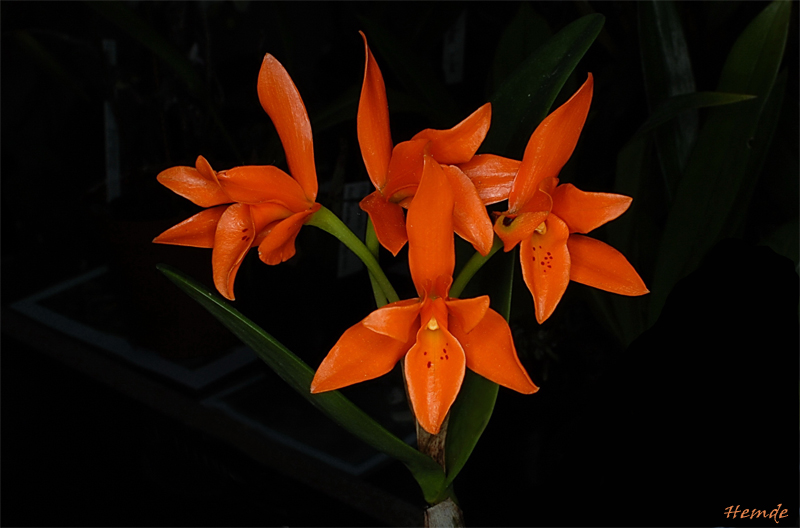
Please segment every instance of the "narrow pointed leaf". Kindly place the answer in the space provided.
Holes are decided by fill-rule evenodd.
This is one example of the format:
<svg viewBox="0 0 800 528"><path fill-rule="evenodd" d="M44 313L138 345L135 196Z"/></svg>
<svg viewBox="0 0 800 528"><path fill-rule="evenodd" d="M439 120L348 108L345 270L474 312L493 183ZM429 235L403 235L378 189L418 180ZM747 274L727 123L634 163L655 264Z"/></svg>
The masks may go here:
<svg viewBox="0 0 800 528"><path fill-rule="evenodd" d="M172 267L162 264L157 267L167 278L204 307L247 345L286 382L303 397L345 429L374 448L397 459L407 466L421 487L426 500L433 500L444 488L444 475L440 466L429 457L419 452L385 429L340 393L336 391L313 395L309 392L314 373L304 362L262 329L205 287Z"/></svg>
<svg viewBox="0 0 800 528"><path fill-rule="evenodd" d="M591 14L581 18L565 27L532 54L528 58L491 98L492 108L492 127L480 151L520 158L523 150L534 129L546 115L562 87L601 30L605 18L598 14Z"/></svg>
<svg viewBox="0 0 800 528"><path fill-rule="evenodd" d="M673 96L663 100L653 111L645 123L640 127L635 137L647 134L662 125L680 117L684 112L701 108L726 105L756 98L755 95L747 94L712 92L695 92Z"/></svg>
<svg viewBox="0 0 800 528"><path fill-rule="evenodd" d="M785 48L792 5L788 2L777 1L770 4L749 24L736 41L726 61L717 90L721 92L753 94L758 98L732 106L712 110L699 136L676 194L666 225L659 252L652 290L650 320L657 317L668 293L679 279L694 269L708 250L731 230L730 216L736 203L744 199L739 193L753 189L744 182L758 178L758 167L750 162L754 143L764 141L765 137L755 137L759 132L759 124L766 101L773 87Z"/></svg>
<svg viewBox="0 0 800 528"><path fill-rule="evenodd" d="M499 40L493 61L491 78L492 82L492 92L497 91L502 84L526 59L552 36L552 32L548 26L547 21L534 10L529 3L521 3L519 9L504 31Z"/></svg>
<svg viewBox="0 0 800 528"><path fill-rule="evenodd" d="M638 11L639 38L646 93L651 110L671 96L695 92L695 84L688 50L679 16L673 2L649 0L637 4ZM666 187L671 196L679 179L697 135L698 120L697 111L690 110L682 113L671 123L656 132L656 149Z"/></svg>
<svg viewBox="0 0 800 528"><path fill-rule="evenodd" d="M497 397L499 385L467 369L459 395L451 408L445 450L447 477L447 485L450 485L467 462L491 417ZM492 263L497 265L491 282L493 286L490 296L493 309L499 313L507 320L510 314L512 289L514 276L513 272L517 258L517 251L514 250L496 257L499 261ZM504 273L496 274L496 269L503 269ZM495 244L494 248L499 250L500 244Z"/></svg>

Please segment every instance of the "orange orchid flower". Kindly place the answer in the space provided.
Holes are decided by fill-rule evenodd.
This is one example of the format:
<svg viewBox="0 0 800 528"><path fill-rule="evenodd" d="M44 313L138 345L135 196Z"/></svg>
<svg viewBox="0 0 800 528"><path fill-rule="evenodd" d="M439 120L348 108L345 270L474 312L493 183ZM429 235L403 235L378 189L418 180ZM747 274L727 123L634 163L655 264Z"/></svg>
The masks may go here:
<svg viewBox="0 0 800 528"><path fill-rule="evenodd" d="M441 167L455 194L455 204L453 212L453 226L456 233L469 242L484 256L488 254L493 242L492 224L484 206L505 199L512 178L520 162L492 155L474 155L489 130L491 118L491 103L485 104L460 123L448 130L425 129L408 140L393 146L390 130L388 106L383 77L367 43L366 36L361 32L364 41L366 57L365 71L357 118L357 132L363 158L369 177L377 189L361 201L360 206L371 217L379 243L396 256L408 239L403 209L408 207L419 185L423 166L423 153L427 151Z"/></svg>
<svg viewBox="0 0 800 528"><path fill-rule="evenodd" d="M508 197L508 211L498 216L493 229L503 241L505 251L509 251L519 243L523 278L533 297L536 317L540 324L550 317L561 298L570 280L622 295L636 296L648 293L646 286L633 267L621 253L607 244L582 235L622 215L633 199L619 194L583 192L570 184L559 185L557 176L573 152L588 113L593 91L593 79L590 73L587 80L569 100L543 120L530 139Z"/></svg>
<svg viewBox="0 0 800 528"><path fill-rule="evenodd" d="M378 309L344 333L320 365L311 383L311 393L318 393L337 389L386 374L402 357L410 401L419 424L431 434L437 434L460 389L466 367L497 383L522 393L529 394L538 391L519 361L508 324L502 316L490 308L488 296L469 299L448 298L455 262L453 228L456 190L452 189L445 171L429 154L423 154L423 170L415 197L408 209L409 267L419 298L395 302Z"/></svg>
<svg viewBox="0 0 800 528"><path fill-rule="evenodd" d="M169 189L206 209L169 229L154 239L156 243L212 248L213 277L216 288L227 299L234 300L234 279L247 251L253 247L258 247L260 259L270 265L278 264L295 255L295 241L300 229L321 206L315 202L318 188L310 123L305 107L298 91L284 67L268 53L263 60L258 79L258 94L260 102L274 124L284 147L290 175L275 166L243 166L216 173L202 156L198 157L195 168L179 166L165 170L158 175L158 181Z"/></svg>

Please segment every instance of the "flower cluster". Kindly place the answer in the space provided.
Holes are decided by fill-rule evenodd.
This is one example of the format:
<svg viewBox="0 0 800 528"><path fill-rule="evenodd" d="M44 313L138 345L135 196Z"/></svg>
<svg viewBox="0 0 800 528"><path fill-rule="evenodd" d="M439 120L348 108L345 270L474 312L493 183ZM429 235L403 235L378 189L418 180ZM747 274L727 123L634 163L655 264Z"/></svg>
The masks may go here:
<svg viewBox="0 0 800 528"><path fill-rule="evenodd" d="M407 242L409 266L417 297L382 305L343 334L319 367L309 389L314 393L334 390L386 374L402 359L410 402L420 425L433 435L438 432L461 387L466 367L494 382L527 395L539 390L520 363L506 319L490 308L488 295L466 300L450 297L455 261L454 233L470 243L483 256L489 255L496 233L508 252L519 244L523 278L533 297L537 322L542 323L552 314L570 280L624 295L643 295L648 290L625 257L611 247L584 234L624 213L632 200L617 194L582 192L570 184L559 184L558 174L572 154L588 113L594 85L591 74L577 93L542 122L531 137L521 161L490 154L476 154L490 127L491 106L488 102L450 130L427 129L396 145L391 140L388 103L382 74L363 34L366 62L357 118L357 132L364 164L375 189L359 205L370 217L379 243L395 256ZM312 220L322 206L316 202L317 183L310 123L302 99L287 72L272 55L265 56L258 79L259 100L276 127L285 151L290 175L273 166L250 166L215 172L202 156L194 167L172 167L158 175L160 183L206 209L158 236L154 242L212 248L214 283L221 294L232 301L235 274L249 248L258 247L260 260L275 265L294 255L294 241L302 225ZM485 206L508 200L508 209L492 220Z"/></svg>

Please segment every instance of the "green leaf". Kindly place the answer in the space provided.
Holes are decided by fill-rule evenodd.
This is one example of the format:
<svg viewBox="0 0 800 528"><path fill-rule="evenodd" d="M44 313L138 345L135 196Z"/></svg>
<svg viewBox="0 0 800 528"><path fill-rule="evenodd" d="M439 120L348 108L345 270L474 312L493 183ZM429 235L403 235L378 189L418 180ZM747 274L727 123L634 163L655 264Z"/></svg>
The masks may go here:
<svg viewBox="0 0 800 528"><path fill-rule="evenodd" d="M492 108L492 126L480 151L506 155L519 158L535 128L546 115L565 82L602 29L604 17L598 14L591 14L574 21L551 38L534 52L527 59L491 98Z"/></svg>
<svg viewBox="0 0 800 528"><path fill-rule="evenodd" d="M721 92L753 94L758 98L732 106L711 110L689 159L685 173L678 186L674 202L668 217L658 256L651 299L650 320L655 321L668 294L678 280L693 270L713 244L731 231L730 219L736 202L744 199L739 193L747 189L743 182L758 178L757 167L750 163L754 143L763 139L755 137L765 102L773 86L783 55L787 37L791 8L791 2L776 1L769 5L749 24L736 41L725 63L717 91Z"/></svg>
<svg viewBox="0 0 800 528"><path fill-rule="evenodd" d="M768 96L763 108L756 131L750 144L752 151L747 161L749 165L744 169L748 173L757 175L761 173L768 156L771 152L772 142L782 111L788 76L788 72L784 70L778 76ZM749 178L742 183L742 190L737 197L737 201L733 208L728 222L732 229L738 232L744 229L744 224L750 219L744 214L736 214L748 210L755 189L758 182L756 178Z"/></svg>
<svg viewBox="0 0 800 528"><path fill-rule="evenodd" d="M305 363L262 329L201 284L172 267L162 264L157 267L171 281L205 308L254 351L271 368L299 394L345 429L374 448L397 459L407 466L421 487L426 500L433 500L444 488L444 474L440 466L432 459L416 450L388 431L337 391L315 394L311 394L309 389L314 373Z"/></svg>
<svg viewBox="0 0 800 528"><path fill-rule="evenodd" d="M723 105L753 99L752 95L730 94L711 92L698 92L670 97L659 104L647 120L620 152L617 158L615 192L635 198L628 211L607 228L609 243L624 254L642 276L648 276L654 265L652 256L657 254L660 227L654 221L658 211L666 205L663 195L668 192L664 184L656 175L661 167L653 166L652 151L658 141L653 133L659 127L669 123L688 109ZM648 298L633 298L613 296L594 290L592 295L608 325L624 345L628 344L648 327Z"/></svg>
<svg viewBox="0 0 800 528"><path fill-rule="evenodd" d="M458 397L451 408L445 447L445 462L447 473L446 485L450 485L466 463L491 418L499 388L497 384L467 369ZM513 274L517 252L516 250L507 253L503 253L495 257L491 263L493 269L501 269L500 273L492 272L497 291L490 293L493 308L508 320L510 313Z"/></svg>
<svg viewBox="0 0 800 528"><path fill-rule="evenodd" d="M653 142L649 134L637 134L620 151L617 158L614 192L633 197L633 202L624 214L606 227L609 244L623 253L647 283L653 264L653 257L656 253L661 226L656 225L654 219L658 217L659 205L663 203L663 185L656 176L658 171L653 154ZM629 297L613 295L591 288L592 295L607 323L622 344L626 346L646 328L647 297Z"/></svg>
<svg viewBox="0 0 800 528"><path fill-rule="evenodd" d="M673 2L649 0L638 4L638 29L645 86L649 104L651 110L670 97L696 91L688 51L681 24ZM671 123L656 132L656 150L670 200L697 136L698 119L697 111L688 111L682 113Z"/></svg>
<svg viewBox="0 0 800 528"><path fill-rule="evenodd" d="M657 106L646 121L637 132L635 137L643 135L672 120L679 119L684 112L701 108L726 105L756 98L756 95L713 92L694 92L670 97Z"/></svg>
<svg viewBox="0 0 800 528"><path fill-rule="evenodd" d="M495 54L492 66L492 93L496 92L502 84L525 60L551 37L552 33L545 19L535 12L528 2L520 4L519 10L501 35Z"/></svg>

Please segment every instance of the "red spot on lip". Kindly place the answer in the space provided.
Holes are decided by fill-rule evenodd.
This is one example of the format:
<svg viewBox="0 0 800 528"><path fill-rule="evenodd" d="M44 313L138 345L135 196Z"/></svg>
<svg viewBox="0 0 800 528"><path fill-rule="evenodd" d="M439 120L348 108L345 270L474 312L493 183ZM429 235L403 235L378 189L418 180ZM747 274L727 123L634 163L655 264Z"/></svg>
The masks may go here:
<svg viewBox="0 0 800 528"><path fill-rule="evenodd" d="M245 228L243 229L242 230L243 233L248 231L248 228Z"/></svg>
<svg viewBox="0 0 800 528"><path fill-rule="evenodd" d="M248 236L244 235L246 236L243 236L241 240L243 241L248 239Z"/></svg>
<svg viewBox="0 0 800 528"><path fill-rule="evenodd" d="M427 364L427 368L431 368L432 366L432 362L428 361Z"/></svg>

